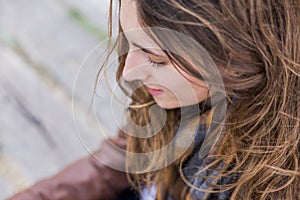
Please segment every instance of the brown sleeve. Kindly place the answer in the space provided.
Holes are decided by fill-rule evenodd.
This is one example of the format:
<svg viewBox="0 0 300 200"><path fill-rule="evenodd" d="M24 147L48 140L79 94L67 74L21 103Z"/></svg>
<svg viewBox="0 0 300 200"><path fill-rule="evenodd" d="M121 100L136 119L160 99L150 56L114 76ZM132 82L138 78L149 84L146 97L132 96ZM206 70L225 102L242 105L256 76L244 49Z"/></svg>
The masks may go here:
<svg viewBox="0 0 300 200"><path fill-rule="evenodd" d="M112 168L99 161L100 160L107 164L112 165L115 167L124 169L125 165L125 157L124 152L116 150L116 146L124 149L126 145L126 138L120 133L119 137L114 139L104 141L99 150L94 153L93 156L89 156L79 160L64 169L53 177L40 181L25 191L21 192L10 198L7 200L84 200L112 200L117 199L121 192L128 188L129 184L126 177L126 173Z"/></svg>

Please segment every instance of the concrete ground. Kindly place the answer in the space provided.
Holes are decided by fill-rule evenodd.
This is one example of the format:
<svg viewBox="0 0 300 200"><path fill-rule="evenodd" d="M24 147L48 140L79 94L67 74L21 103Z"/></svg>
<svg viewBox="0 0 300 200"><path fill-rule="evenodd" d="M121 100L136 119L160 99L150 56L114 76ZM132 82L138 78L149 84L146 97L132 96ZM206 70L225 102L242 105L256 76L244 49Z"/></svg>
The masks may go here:
<svg viewBox="0 0 300 200"><path fill-rule="evenodd" d="M0 199L3 199L29 186L39 179L50 176L71 162L97 148L101 142L103 136L94 117L89 117L87 113L93 93L93 85L102 59L101 55L104 51L107 28L108 0L8 0L0 0L0 136ZM97 95L100 99L97 104L98 120L106 132L114 134L116 130L111 112L108 89L101 89ZM101 46L91 53L86 62L82 62L92 49L101 42ZM79 66L83 66L78 74Z"/></svg>

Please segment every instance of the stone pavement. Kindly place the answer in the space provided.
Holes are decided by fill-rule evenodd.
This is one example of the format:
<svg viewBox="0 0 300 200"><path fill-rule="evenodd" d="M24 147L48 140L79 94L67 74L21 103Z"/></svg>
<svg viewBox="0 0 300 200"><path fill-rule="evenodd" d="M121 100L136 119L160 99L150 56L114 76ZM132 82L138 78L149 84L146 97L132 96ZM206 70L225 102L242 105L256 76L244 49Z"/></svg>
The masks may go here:
<svg viewBox="0 0 300 200"><path fill-rule="evenodd" d="M102 59L100 55L104 52L103 44L89 57L89 61L85 64L76 83L73 106L72 99L73 85L80 65L91 49L106 38L107 24L108 0L89 0L85 1L75 0L0 0L0 134L0 199L4 199L12 194L29 186L39 179L49 176L76 159L97 148L102 140L103 136L97 128L95 120L88 118L86 114L90 104L90 99L93 94L93 87L97 70ZM111 113L108 98L104 98L100 102L99 124L105 124L104 130L113 134L116 130ZM101 90L103 97L109 96L108 90ZM73 113L76 118L76 127L73 118Z"/></svg>

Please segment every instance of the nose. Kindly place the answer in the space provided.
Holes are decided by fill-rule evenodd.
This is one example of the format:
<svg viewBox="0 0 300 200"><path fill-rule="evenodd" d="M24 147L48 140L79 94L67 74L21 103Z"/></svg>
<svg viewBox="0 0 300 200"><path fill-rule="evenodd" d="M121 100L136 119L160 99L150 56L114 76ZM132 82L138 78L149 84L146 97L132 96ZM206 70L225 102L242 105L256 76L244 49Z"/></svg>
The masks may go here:
<svg viewBox="0 0 300 200"><path fill-rule="evenodd" d="M125 80L129 82L132 81L139 80L143 81L146 80L149 75L146 64L147 64L147 62L143 57L142 55L138 55L140 54L136 51L130 51L132 52L128 52L124 67L123 69L122 76Z"/></svg>

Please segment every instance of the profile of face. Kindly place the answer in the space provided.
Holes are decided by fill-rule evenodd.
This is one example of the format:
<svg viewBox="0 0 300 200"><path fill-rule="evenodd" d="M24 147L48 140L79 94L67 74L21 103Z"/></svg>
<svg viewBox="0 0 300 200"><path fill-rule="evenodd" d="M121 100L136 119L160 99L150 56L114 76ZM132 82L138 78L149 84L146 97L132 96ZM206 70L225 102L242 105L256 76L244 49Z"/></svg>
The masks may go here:
<svg viewBox="0 0 300 200"><path fill-rule="evenodd" d="M123 79L129 82L139 80L146 86L148 91L153 97L156 103L161 107L168 109L182 107L195 104L205 100L208 96L208 89L205 82L190 75L174 65L168 58L158 45L153 42L147 34L143 31L138 19L137 8L134 1L130 0L121 0L120 17L120 24L123 30L125 36L129 44L129 49L122 75Z"/></svg>

